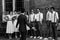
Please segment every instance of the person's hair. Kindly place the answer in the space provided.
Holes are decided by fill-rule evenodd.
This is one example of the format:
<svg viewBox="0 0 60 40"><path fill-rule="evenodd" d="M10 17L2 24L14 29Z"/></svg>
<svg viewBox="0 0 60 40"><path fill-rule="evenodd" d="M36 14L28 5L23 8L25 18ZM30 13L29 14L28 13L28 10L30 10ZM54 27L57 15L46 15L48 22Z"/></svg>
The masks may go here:
<svg viewBox="0 0 60 40"><path fill-rule="evenodd" d="M39 9L40 11L40 8L36 8Z"/></svg>
<svg viewBox="0 0 60 40"><path fill-rule="evenodd" d="M24 7L23 9L22 7L21 13L24 13L25 11Z"/></svg>
<svg viewBox="0 0 60 40"><path fill-rule="evenodd" d="M55 10L55 8L53 7L49 8Z"/></svg>
<svg viewBox="0 0 60 40"><path fill-rule="evenodd" d="M46 7L45 10L49 10L49 7Z"/></svg>
<svg viewBox="0 0 60 40"><path fill-rule="evenodd" d="M27 16L29 14L27 10Z"/></svg>

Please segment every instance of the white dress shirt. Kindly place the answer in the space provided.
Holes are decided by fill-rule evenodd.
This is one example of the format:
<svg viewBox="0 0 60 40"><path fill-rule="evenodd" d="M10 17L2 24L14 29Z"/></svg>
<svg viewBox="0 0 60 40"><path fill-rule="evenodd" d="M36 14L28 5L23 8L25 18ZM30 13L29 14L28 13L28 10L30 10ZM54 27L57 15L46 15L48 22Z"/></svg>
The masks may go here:
<svg viewBox="0 0 60 40"><path fill-rule="evenodd" d="M38 21L39 21L40 17L39 19L40 14L38 13L36 14L35 15L35 20Z"/></svg>
<svg viewBox="0 0 60 40"><path fill-rule="evenodd" d="M52 15L51 13L51 22L57 22L58 18L59 20L58 13L56 11L53 11Z"/></svg>
<svg viewBox="0 0 60 40"><path fill-rule="evenodd" d="M46 15L46 20L47 20L51 21L51 12L49 10Z"/></svg>
<svg viewBox="0 0 60 40"><path fill-rule="evenodd" d="M41 23L43 19L43 13L40 13L39 19Z"/></svg>
<svg viewBox="0 0 60 40"><path fill-rule="evenodd" d="M35 17L35 14L33 13L34 14L30 14L29 17L29 22L33 22Z"/></svg>
<svg viewBox="0 0 60 40"><path fill-rule="evenodd" d="M28 21L28 15L26 15L27 19Z"/></svg>
<svg viewBox="0 0 60 40"><path fill-rule="evenodd" d="M39 12L40 13L35 14L35 19L38 21L42 21L43 19L43 13Z"/></svg>

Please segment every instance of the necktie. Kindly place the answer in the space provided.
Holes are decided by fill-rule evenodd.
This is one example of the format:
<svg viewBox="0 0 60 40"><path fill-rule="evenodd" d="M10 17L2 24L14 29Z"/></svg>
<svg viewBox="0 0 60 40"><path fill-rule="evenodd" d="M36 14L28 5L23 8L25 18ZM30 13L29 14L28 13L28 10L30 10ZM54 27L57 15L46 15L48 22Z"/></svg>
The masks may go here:
<svg viewBox="0 0 60 40"><path fill-rule="evenodd" d="M54 23L56 20L55 19L56 13L54 15Z"/></svg>
<svg viewBox="0 0 60 40"><path fill-rule="evenodd" d="M35 21L35 16L34 14L33 21Z"/></svg>
<svg viewBox="0 0 60 40"><path fill-rule="evenodd" d="M49 19L49 12L48 14L48 21Z"/></svg>
<svg viewBox="0 0 60 40"><path fill-rule="evenodd" d="M40 13L39 15L39 22L40 20Z"/></svg>

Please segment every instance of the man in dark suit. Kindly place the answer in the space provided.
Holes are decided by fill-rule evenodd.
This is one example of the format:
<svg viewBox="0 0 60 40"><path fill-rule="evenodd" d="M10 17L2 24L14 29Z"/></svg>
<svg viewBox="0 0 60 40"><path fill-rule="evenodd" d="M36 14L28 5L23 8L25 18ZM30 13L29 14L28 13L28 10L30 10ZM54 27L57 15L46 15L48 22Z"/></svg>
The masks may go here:
<svg viewBox="0 0 60 40"><path fill-rule="evenodd" d="M26 25L27 25L31 28L30 24L28 23L27 18L24 13L25 13L25 12L24 8L21 12L21 13L18 18L17 20L17 24L16 27L17 27L19 23L19 32L21 33L21 37L20 40L26 40L26 32L27 34Z"/></svg>

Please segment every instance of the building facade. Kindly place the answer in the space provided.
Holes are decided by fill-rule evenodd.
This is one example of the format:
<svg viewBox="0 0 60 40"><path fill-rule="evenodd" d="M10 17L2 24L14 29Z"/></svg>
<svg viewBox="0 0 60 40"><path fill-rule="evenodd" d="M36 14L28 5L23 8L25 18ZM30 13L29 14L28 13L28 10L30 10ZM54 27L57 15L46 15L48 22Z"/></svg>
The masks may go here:
<svg viewBox="0 0 60 40"><path fill-rule="evenodd" d="M45 8L47 7L51 7L52 6L56 8L56 12L57 10L60 14L59 9L60 11L60 0L0 0L0 29L6 28L6 25L4 28L3 24L4 25L6 24L2 23L2 15L6 13L6 11L15 11L13 10L20 11L22 9L20 8L25 8L26 12L27 10L29 14L30 13L30 9L33 9L40 8L41 10L44 14L44 21L45 19L46 12Z"/></svg>

